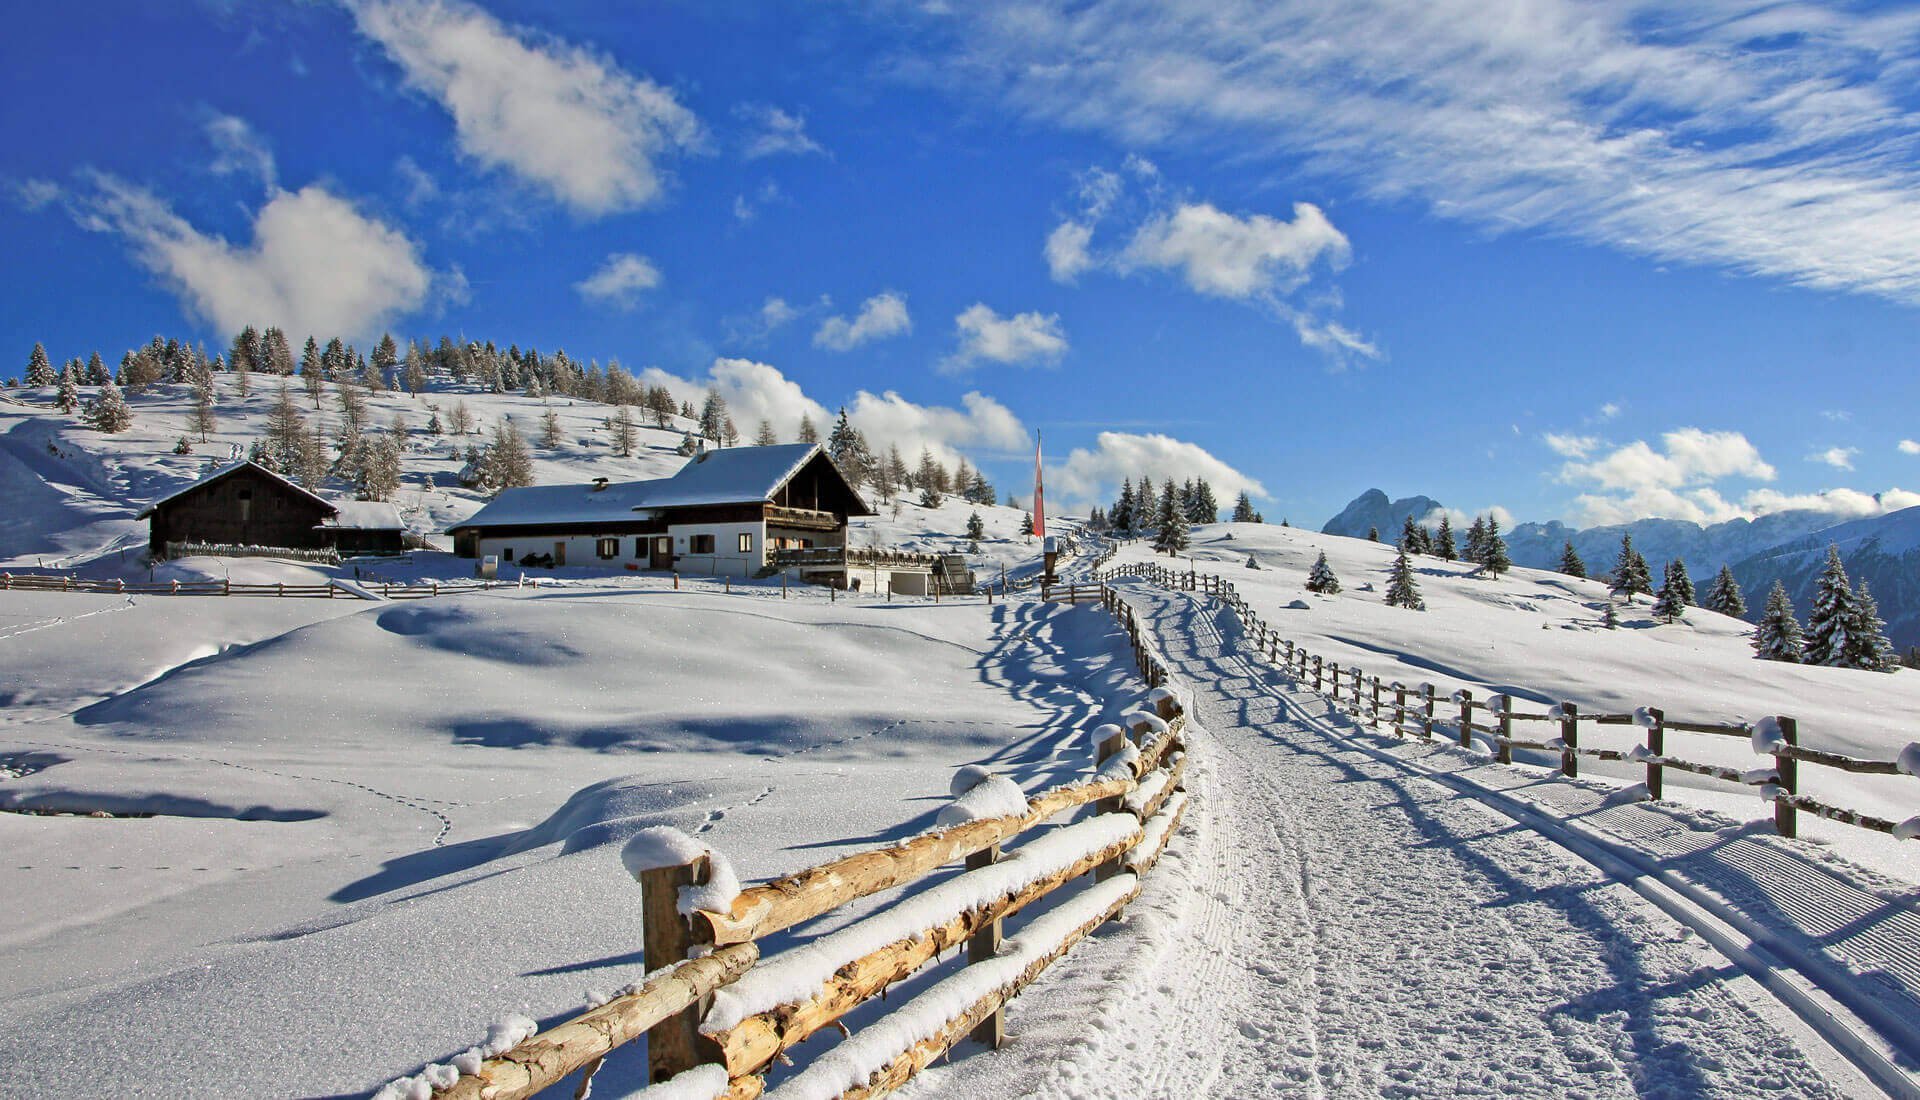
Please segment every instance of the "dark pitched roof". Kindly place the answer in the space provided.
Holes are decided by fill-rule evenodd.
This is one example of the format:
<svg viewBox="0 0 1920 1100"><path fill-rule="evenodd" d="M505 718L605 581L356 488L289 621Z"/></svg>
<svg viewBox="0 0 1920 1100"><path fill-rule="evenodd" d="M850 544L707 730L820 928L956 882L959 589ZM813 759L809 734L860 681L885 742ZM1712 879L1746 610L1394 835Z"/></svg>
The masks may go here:
<svg viewBox="0 0 1920 1100"><path fill-rule="evenodd" d="M136 519L145 519L159 507L198 489L215 483L249 468L280 484L295 495L305 497L326 509L329 515L337 514L339 509L336 504L317 495L275 472L249 459L243 459L229 464L166 496L153 501L137 515Z"/></svg>

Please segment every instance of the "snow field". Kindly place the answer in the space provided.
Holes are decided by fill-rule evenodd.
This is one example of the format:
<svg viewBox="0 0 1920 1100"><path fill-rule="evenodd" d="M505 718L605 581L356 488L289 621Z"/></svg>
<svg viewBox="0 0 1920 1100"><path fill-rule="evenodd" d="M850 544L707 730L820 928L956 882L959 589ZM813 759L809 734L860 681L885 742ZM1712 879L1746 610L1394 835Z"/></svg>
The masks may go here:
<svg viewBox="0 0 1920 1100"><path fill-rule="evenodd" d="M1747 641L1748 624L1693 607L1680 625L1653 625L1645 601L1617 605L1622 628L1608 632L1600 624L1605 585L1520 567L1498 580L1475 576L1471 565L1416 557L1427 613L1386 607L1381 600L1393 548L1356 539L1264 525L1222 524L1195 528L1192 567L1221 575L1280 636L1347 668L1357 665L1387 681L1434 682L1442 700L1458 689L1512 696L1518 709L1540 712L1569 699L1586 712L1631 712L1647 705L1662 706L1669 721L1753 721L1780 713L1798 717L1801 743L1861 758L1892 759L1915 738L1911 715L1920 714L1920 675L1876 674L1757 661ZM1799 769L1800 790L1824 802L1902 822L1920 810L1920 786L1905 776L1857 775L1806 764ZM1802 815L1801 834L1887 874L1920 883L1920 852L1875 833ZM1666 794L1756 822L1772 819L1758 789L1739 791L1719 781L1668 770ZM1666 755L1744 771L1757 764L1746 740L1667 731ZM1582 728L1583 746L1629 752L1643 741L1638 727ZM1321 551L1342 580L1342 593L1319 597L1304 591L1306 572ZM1638 781L1638 766L1582 759L1582 772ZM1116 560L1188 566L1129 543ZM1547 727L1519 726L1516 734L1545 740ZM1262 568L1243 567L1250 554Z"/></svg>
<svg viewBox="0 0 1920 1100"><path fill-rule="evenodd" d="M107 597L14 593L1 605L53 623L0 644L37 639L44 657L6 665L0 691L35 694L0 726L0 796L10 804L116 802L158 817L102 819L0 815L3 838L32 837L32 857L0 867L0 890L34 900L0 939L0 985L12 1008L0 1027L0 1094L137 1095L146 1070L192 1034L232 1037L190 1069L194 1089L208 1095L363 1092L467 1048L477 1022L516 1012L548 1023L574 1012L587 989L617 987L639 975L638 890L619 863L620 846L641 829L669 824L730 857L744 877L765 879L932 826L954 767L975 763L1033 790L1087 774L1086 733L1138 692L1123 641L1104 615L1028 604L921 604L762 598L667 588L556 586L388 605L347 601L137 600L108 632L58 610L112 603ZM645 1059L613 1059L595 1084L604 1096L643 1084ZM149 628L187 657L153 674ZM84 1045L47 1042L47 1036L97 1036ZM822 926L864 917L857 905Z"/></svg>

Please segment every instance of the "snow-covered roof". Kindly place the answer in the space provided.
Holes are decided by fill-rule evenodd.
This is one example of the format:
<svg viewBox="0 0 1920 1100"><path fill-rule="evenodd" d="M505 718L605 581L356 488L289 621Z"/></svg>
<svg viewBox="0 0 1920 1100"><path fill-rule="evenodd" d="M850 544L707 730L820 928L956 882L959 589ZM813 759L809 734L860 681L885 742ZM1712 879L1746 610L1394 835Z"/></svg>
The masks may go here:
<svg viewBox="0 0 1920 1100"><path fill-rule="evenodd" d="M140 519L147 518L158 508L188 493L250 467L265 476L279 482L292 492L305 497L331 510L337 510L338 505L317 495L275 472L247 458L223 466L180 489L147 505L135 518Z"/></svg>
<svg viewBox="0 0 1920 1100"><path fill-rule="evenodd" d="M336 513L322 521L321 527L369 530L400 530L404 527L397 508L392 502L366 501L333 501Z"/></svg>
<svg viewBox="0 0 1920 1100"><path fill-rule="evenodd" d="M559 524L636 519L636 514L669 508L763 502L769 500L821 450L819 444L786 444L760 447L741 447L710 450L693 458L671 477L609 484L598 488L592 484L533 486L506 490L470 517L449 528Z"/></svg>

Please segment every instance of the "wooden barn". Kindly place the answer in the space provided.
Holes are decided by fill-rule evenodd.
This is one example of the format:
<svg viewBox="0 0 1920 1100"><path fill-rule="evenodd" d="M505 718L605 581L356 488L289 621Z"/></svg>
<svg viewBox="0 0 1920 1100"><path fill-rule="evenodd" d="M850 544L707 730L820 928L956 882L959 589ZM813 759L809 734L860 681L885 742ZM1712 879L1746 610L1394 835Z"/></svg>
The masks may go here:
<svg viewBox="0 0 1920 1100"><path fill-rule="evenodd" d="M631 482L538 486L506 490L472 517L449 528L457 554L469 557L498 556L503 562L548 565L609 565L631 569L677 570L711 575L752 576L803 551L838 551L829 567L844 576L847 517L875 514L817 443L703 451L671 477Z"/></svg>
<svg viewBox="0 0 1920 1100"><path fill-rule="evenodd" d="M403 526L396 508L388 502L330 501L249 460L222 468L147 507L138 517L150 520L150 554L158 560L169 556L169 545L192 544L302 549L333 549L342 554L399 553L403 548Z"/></svg>

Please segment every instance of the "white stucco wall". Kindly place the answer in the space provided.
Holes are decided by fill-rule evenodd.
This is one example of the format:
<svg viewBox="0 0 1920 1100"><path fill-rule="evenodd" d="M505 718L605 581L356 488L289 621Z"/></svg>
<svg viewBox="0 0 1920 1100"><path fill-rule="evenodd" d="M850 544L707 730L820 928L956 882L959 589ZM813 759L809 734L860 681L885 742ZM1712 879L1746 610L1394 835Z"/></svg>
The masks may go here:
<svg viewBox="0 0 1920 1100"><path fill-rule="evenodd" d="M722 524L673 525L669 527L678 572L696 575L752 576L765 562L765 527L760 521ZM480 538L479 555L500 555L503 564L510 549L516 562L527 554L553 554L556 543L565 545L565 565L572 566L648 567L650 536L629 534L600 536L595 534L549 535ZM708 534L714 537L715 553L695 555L690 551L692 535ZM608 560L598 556L597 545L601 537L615 537L618 541L618 553ZM752 535L752 550L743 554L738 549L738 536L743 533Z"/></svg>

